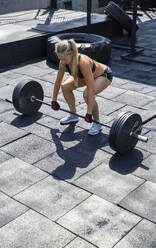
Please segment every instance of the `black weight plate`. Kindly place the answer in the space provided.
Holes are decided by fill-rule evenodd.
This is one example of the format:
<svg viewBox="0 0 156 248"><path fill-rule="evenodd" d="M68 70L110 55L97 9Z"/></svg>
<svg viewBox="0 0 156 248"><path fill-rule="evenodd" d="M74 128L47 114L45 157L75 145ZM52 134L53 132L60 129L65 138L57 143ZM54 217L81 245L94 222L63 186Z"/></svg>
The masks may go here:
<svg viewBox="0 0 156 248"><path fill-rule="evenodd" d="M133 23L132 19L128 16L126 12L115 3L111 1L104 7L106 8L104 8L107 13L112 17L130 34L132 30L132 23ZM138 27L136 24L136 29L137 31Z"/></svg>
<svg viewBox="0 0 156 248"><path fill-rule="evenodd" d="M16 85L15 89L14 89L12 98L13 104L16 110L21 113L25 115L30 115L38 111L42 104L42 103L35 101L32 102L31 100L31 96L35 96L35 98L42 100L43 100L43 96L44 96L42 87L38 82L31 80L24 80L22 81Z"/></svg>
<svg viewBox="0 0 156 248"><path fill-rule="evenodd" d="M110 130L109 135L109 143L110 147L114 150L116 150L115 144L116 138L116 134L118 129L118 125L120 125L120 123L124 117L126 113L127 112L123 112L119 114L115 119Z"/></svg>
<svg viewBox="0 0 156 248"><path fill-rule="evenodd" d="M141 126L142 122L141 116L139 114L130 112L127 112L127 113L124 117L120 123L120 126L118 126L118 131L117 129L115 144L115 148L118 153L123 154L127 152L128 152L134 148L138 141L135 137L129 135L131 131L135 130L137 127ZM137 134L141 134L141 128L137 133Z"/></svg>

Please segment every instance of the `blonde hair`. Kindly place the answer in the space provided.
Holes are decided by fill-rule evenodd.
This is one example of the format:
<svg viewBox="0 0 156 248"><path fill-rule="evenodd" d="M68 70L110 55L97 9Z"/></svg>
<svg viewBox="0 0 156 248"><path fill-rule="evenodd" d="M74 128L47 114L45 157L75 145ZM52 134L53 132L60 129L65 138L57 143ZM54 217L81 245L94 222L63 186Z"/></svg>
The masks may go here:
<svg viewBox="0 0 156 248"><path fill-rule="evenodd" d="M77 88L78 86L78 75L77 77L78 69L78 49L76 43L73 39L69 39L71 40L63 40L56 44L55 47L55 52L57 55L60 54L70 55L71 54L73 55L72 64L72 68L71 73L74 79L74 84Z"/></svg>

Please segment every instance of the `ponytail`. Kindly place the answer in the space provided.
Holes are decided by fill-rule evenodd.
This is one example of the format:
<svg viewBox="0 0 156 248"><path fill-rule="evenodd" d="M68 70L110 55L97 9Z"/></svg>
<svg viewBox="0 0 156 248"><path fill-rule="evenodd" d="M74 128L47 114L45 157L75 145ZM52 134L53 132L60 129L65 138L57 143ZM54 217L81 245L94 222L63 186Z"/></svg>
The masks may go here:
<svg viewBox="0 0 156 248"><path fill-rule="evenodd" d="M78 86L78 75L77 77L78 69L78 49L76 43L73 39L69 39L71 40L66 41L68 40L63 40L60 42L56 44L55 49L56 54L73 54L72 64L71 73L74 79L74 84L77 88Z"/></svg>
<svg viewBox="0 0 156 248"><path fill-rule="evenodd" d="M78 86L78 79L77 75L78 71L78 51L77 46L74 40L70 39L68 42L71 44L73 52L72 68L72 75L74 78L74 84L77 88Z"/></svg>

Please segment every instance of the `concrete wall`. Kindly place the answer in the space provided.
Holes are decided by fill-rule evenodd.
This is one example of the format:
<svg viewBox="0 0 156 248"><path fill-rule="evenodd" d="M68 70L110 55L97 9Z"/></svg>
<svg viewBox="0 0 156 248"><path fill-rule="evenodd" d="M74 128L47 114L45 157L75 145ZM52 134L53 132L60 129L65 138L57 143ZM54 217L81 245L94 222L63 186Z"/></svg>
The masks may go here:
<svg viewBox="0 0 156 248"><path fill-rule="evenodd" d="M37 9L44 8L48 8L46 7L50 6L50 0L0 0L0 14L10 13L12 12L21 11Z"/></svg>

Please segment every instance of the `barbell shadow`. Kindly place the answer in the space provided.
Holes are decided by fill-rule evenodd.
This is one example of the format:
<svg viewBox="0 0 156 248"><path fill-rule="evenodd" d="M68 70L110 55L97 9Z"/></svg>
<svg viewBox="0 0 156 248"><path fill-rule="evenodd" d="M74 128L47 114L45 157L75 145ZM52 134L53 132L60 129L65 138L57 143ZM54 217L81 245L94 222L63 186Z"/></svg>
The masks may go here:
<svg viewBox="0 0 156 248"><path fill-rule="evenodd" d="M25 116L27 115L23 115L16 113L12 113L15 115L15 119L11 121L11 125L15 126L16 127L25 127L29 126L39 120L43 115L43 113L39 112L38 112L34 113L35 114L28 116L30 115Z"/></svg>
<svg viewBox="0 0 156 248"><path fill-rule="evenodd" d="M141 163L143 160L143 153L139 150L135 148L135 149L132 150L123 155L123 154L121 155L117 153L113 154L109 162L109 168L113 170L120 174L125 175L133 173L136 170L140 167L144 168L146 170L150 169L146 167L141 165Z"/></svg>
<svg viewBox="0 0 156 248"><path fill-rule="evenodd" d="M99 141L99 135L92 137L91 137L87 134L88 130L83 130L79 132L75 132L74 133L76 124L71 124L59 135L61 136L58 135L59 129L51 129L51 133L53 141L54 142L56 146L56 150L57 154L60 158L64 160L64 163L59 166L51 172L51 174L61 180L71 179L74 177L77 168L82 168L80 169L86 168L93 162L97 149L101 148L100 144L98 148L95 144L98 142L95 142L97 138ZM63 145L61 141L69 142L77 140L79 142L73 146L69 148L64 145ZM105 136L104 134L100 136ZM85 152L81 152L85 150ZM62 149L59 148L61 147ZM76 156L71 156L74 155Z"/></svg>

